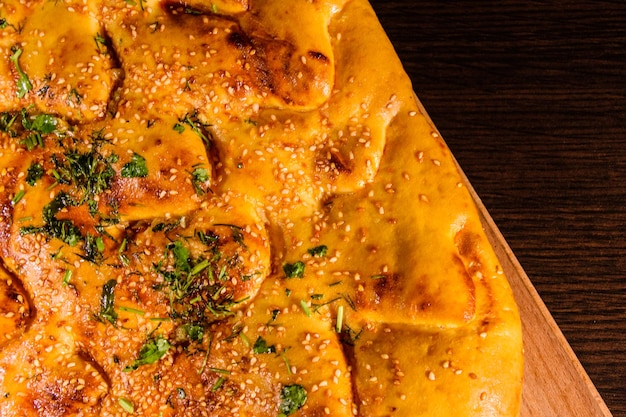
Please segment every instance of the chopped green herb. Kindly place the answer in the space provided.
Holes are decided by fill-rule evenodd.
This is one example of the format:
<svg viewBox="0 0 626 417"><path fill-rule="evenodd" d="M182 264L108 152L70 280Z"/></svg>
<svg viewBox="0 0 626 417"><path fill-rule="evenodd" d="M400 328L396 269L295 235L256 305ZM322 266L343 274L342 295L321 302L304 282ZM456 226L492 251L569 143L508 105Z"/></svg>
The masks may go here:
<svg viewBox="0 0 626 417"><path fill-rule="evenodd" d="M308 253L312 256L322 257L326 256L327 252L328 249L326 245L321 245L316 247L308 249Z"/></svg>
<svg viewBox="0 0 626 417"><path fill-rule="evenodd" d="M141 348L137 359L135 360L129 365L124 368L124 372L129 372L138 369L139 366L153 364L163 357L167 353L171 346L168 340L159 335L153 338L148 339L145 344Z"/></svg>
<svg viewBox="0 0 626 417"><path fill-rule="evenodd" d="M38 91L37 89L37 95L42 98L46 97L50 88L50 86L46 84L47 85L43 85Z"/></svg>
<svg viewBox="0 0 626 417"><path fill-rule="evenodd" d="M291 385L285 385L282 389L280 395L281 399L281 403L279 406L279 417L286 417L291 415L304 406L307 399L307 392L300 384L293 384Z"/></svg>
<svg viewBox="0 0 626 417"><path fill-rule="evenodd" d="M102 261L104 257L103 253L105 248L103 239L99 236L94 236L88 233L84 239L83 247L84 255L81 255L84 259L95 264L99 265Z"/></svg>
<svg viewBox="0 0 626 417"><path fill-rule="evenodd" d="M161 222L156 224L152 227L152 231L155 232L161 232L168 233L170 232L180 225L181 223L182 218L180 218L173 222L169 223Z"/></svg>
<svg viewBox="0 0 626 417"><path fill-rule="evenodd" d="M323 307L329 305L341 299L341 297L337 297L335 298L320 304L312 304L314 313L315 312L317 312Z"/></svg>
<svg viewBox="0 0 626 417"><path fill-rule="evenodd" d="M204 123L199 120L197 109L195 111L191 113L187 113L181 118L177 121L179 122L174 125L173 129L179 133L183 133L185 129L185 125L189 126L195 134L196 133L206 145L212 143L207 135L206 130L210 125Z"/></svg>
<svg viewBox="0 0 626 417"><path fill-rule="evenodd" d="M218 368L212 367L208 369L211 371L220 374L224 374L229 375L231 372L225 369Z"/></svg>
<svg viewBox="0 0 626 417"><path fill-rule="evenodd" d="M26 130L25 135L19 144L25 145L29 151L39 146L43 148L44 144L43 135L51 133L55 131L57 126L57 119L53 116L46 114L41 114L34 116L30 116L25 108L20 112L13 115L4 112L0 118L0 129L8 133L15 138L18 134L17 130L13 129L13 125L18 116L21 115L21 124Z"/></svg>
<svg viewBox="0 0 626 417"><path fill-rule="evenodd" d="M191 254L185 243L187 238L175 240L167 245L163 259L154 265L155 269L164 279L164 283L161 287L168 293L171 309L171 317L176 320L180 319L197 323L209 320L219 319L233 315L231 307L245 300L233 300L233 291L228 291L225 282L229 279L227 263L220 262L222 256L217 246L207 240L203 241L201 237L208 237L203 233L196 232L193 236L198 238L202 243L210 243L212 255L208 258L203 254L197 257Z"/></svg>
<svg viewBox="0 0 626 417"><path fill-rule="evenodd" d="M256 354L261 354L276 353L276 349L274 345L269 345L268 347L266 340L260 336L259 336L255 342L253 348L253 352Z"/></svg>
<svg viewBox="0 0 626 417"><path fill-rule="evenodd" d="M100 33L96 33L94 37L94 41L96 45L96 48L99 53L103 53L103 49L105 54L107 52L106 47L106 38L103 37Z"/></svg>
<svg viewBox="0 0 626 417"><path fill-rule="evenodd" d="M12 114L8 112L4 112L0 114L0 131L7 133L12 137L17 136L17 133L12 127L14 123L18 116L18 113Z"/></svg>
<svg viewBox="0 0 626 417"><path fill-rule="evenodd" d="M280 312L280 309L276 309L272 310L271 318L270 322L271 322L275 321Z"/></svg>
<svg viewBox="0 0 626 417"><path fill-rule="evenodd" d="M134 152L130 162L126 163L122 168L121 173L122 177L127 178L142 178L148 176L148 170L145 158L140 155Z"/></svg>
<svg viewBox="0 0 626 417"><path fill-rule="evenodd" d="M210 230L206 232L200 230L196 232L196 234L198 238L204 245L214 247L219 243L219 235L215 234L214 232Z"/></svg>
<svg viewBox="0 0 626 417"><path fill-rule="evenodd" d="M182 326L186 334L191 341L201 342L203 340L204 334L204 330L201 326L188 323Z"/></svg>
<svg viewBox="0 0 626 417"><path fill-rule="evenodd" d="M21 68L19 64L19 58L22 53L22 49L18 47L13 47L12 50L13 54L10 58L10 60L13 64L18 74L18 80L16 85L17 89L16 94L18 98L23 98L27 93L33 89L32 83L30 81L28 77Z"/></svg>
<svg viewBox="0 0 626 417"><path fill-rule="evenodd" d="M211 389L212 392L214 392L221 388L221 387L226 380L226 378L221 376L220 376L213 385Z"/></svg>
<svg viewBox="0 0 626 417"><path fill-rule="evenodd" d="M128 239L124 238L118 250L118 258L123 266L128 266L130 262L128 258L124 252L125 252L127 245L127 240Z"/></svg>
<svg viewBox="0 0 626 417"><path fill-rule="evenodd" d="M202 14L202 12L196 9L189 7L185 7L184 12L187 14L194 15L198 15Z"/></svg>
<svg viewBox="0 0 626 417"><path fill-rule="evenodd" d="M111 279L103 285L102 292L100 300L100 311L98 315L100 319L108 321L115 326L118 316L114 308L114 301L115 297L114 290L117 283L116 279Z"/></svg>
<svg viewBox="0 0 626 417"><path fill-rule="evenodd" d="M302 261L298 261L294 263L287 263L283 265L283 270L287 278L302 278L304 275L305 265Z"/></svg>
<svg viewBox="0 0 626 417"><path fill-rule="evenodd" d="M68 269L64 272L63 285L69 285L71 278L73 274L72 270Z"/></svg>
<svg viewBox="0 0 626 417"><path fill-rule="evenodd" d="M239 226L233 224L223 223L215 223L214 226L226 226L230 228L231 228L232 235L233 241L234 241L245 248L247 248L247 247L244 242L244 236L242 232L243 228Z"/></svg>
<svg viewBox="0 0 626 417"><path fill-rule="evenodd" d="M300 304L302 309L308 318L309 317L311 316L311 311L306 301L302 300L301 299Z"/></svg>
<svg viewBox="0 0 626 417"><path fill-rule="evenodd" d="M206 193L206 186L210 178L209 172L206 168L200 167L196 167L192 173L192 184L197 195L201 196Z"/></svg>
<svg viewBox="0 0 626 417"><path fill-rule="evenodd" d="M77 104L75 105L79 105L82 103L82 99L84 98L82 94L80 94L76 88L72 88L68 94L68 96L66 100L67 105L69 106L73 103Z"/></svg>
<svg viewBox="0 0 626 417"><path fill-rule="evenodd" d="M118 309L121 311L123 311L135 314L142 316L143 316L147 313L145 311L137 309L130 307L123 306L119 306Z"/></svg>
<svg viewBox="0 0 626 417"><path fill-rule="evenodd" d="M173 127L173 131L174 130L180 134L184 132L185 130L185 126L180 123L176 123Z"/></svg>
<svg viewBox="0 0 626 417"><path fill-rule="evenodd" d="M383 274L379 274L377 275L373 275L369 278L376 279L381 279L386 277L387 276Z"/></svg>
<svg viewBox="0 0 626 417"><path fill-rule="evenodd" d="M239 336L243 329L243 325L240 323L235 324L232 328L231 334L223 339L225 341L229 343L233 341L237 337Z"/></svg>
<svg viewBox="0 0 626 417"><path fill-rule="evenodd" d="M195 265L191 271L190 270L190 275L196 275L200 273L210 265L210 261L208 259L204 259Z"/></svg>
<svg viewBox="0 0 626 417"><path fill-rule="evenodd" d="M24 197L25 193L25 191L23 190L19 190L15 195L12 200L12 205L14 206L18 204L20 200Z"/></svg>
<svg viewBox="0 0 626 417"><path fill-rule="evenodd" d="M33 132L25 137L24 139L20 141L20 144L25 145L28 151L31 151L37 147L39 147L43 148L44 145L42 135L37 132Z"/></svg>
<svg viewBox="0 0 626 417"><path fill-rule="evenodd" d="M48 204L43 209L43 214L44 226L33 226L23 227L19 230L21 235L36 233L42 233L52 238L57 238L71 246L74 246L83 239L80 229L70 220L60 220L56 218L58 212L67 207L74 205L74 203L68 194L61 192Z"/></svg>
<svg viewBox="0 0 626 417"><path fill-rule="evenodd" d="M119 405L127 412L133 415L134 411L134 406L132 402L125 398L122 397L118 398L118 400Z"/></svg>
<svg viewBox="0 0 626 417"><path fill-rule="evenodd" d="M22 124L26 130L32 130L42 134L47 134L51 133L55 131L57 127L58 121L54 116L47 114L39 114L33 117L28 115L24 108L22 111Z"/></svg>
<svg viewBox="0 0 626 417"><path fill-rule="evenodd" d="M248 338L244 332L241 332L239 335L245 347L249 347L250 346L250 342Z"/></svg>
<svg viewBox="0 0 626 417"><path fill-rule="evenodd" d="M355 303L351 296L348 294L341 294L343 298L351 309L355 311L357 310L356 304Z"/></svg>
<svg viewBox="0 0 626 417"><path fill-rule="evenodd" d="M42 165L38 163L32 163L29 168L28 168L26 177L26 181L29 185L34 186L37 181L42 178L44 174L44 170Z"/></svg>
<svg viewBox="0 0 626 417"><path fill-rule="evenodd" d="M359 339L365 328L361 328L358 332L355 331L346 324L344 324L342 333L340 338L341 342L349 346L354 346L355 342Z"/></svg>
<svg viewBox="0 0 626 417"><path fill-rule="evenodd" d="M82 198L78 202L79 205L89 200L93 200L94 196L101 193L110 188L115 172L110 162L101 154L96 149L92 149L91 151L84 153L73 150L68 151L63 155L64 161L55 156L53 160L56 166L53 175L58 182L62 184L72 184L78 188L82 194Z"/></svg>
<svg viewBox="0 0 626 417"><path fill-rule="evenodd" d="M190 265L190 253L181 240L178 240L168 245L168 249L170 250L174 257L175 265L176 269L184 273L190 273L192 269Z"/></svg>
<svg viewBox="0 0 626 417"><path fill-rule="evenodd" d="M255 271L249 274L242 275L241 278L243 282L246 282L252 279L253 277L261 274L261 272L257 271Z"/></svg>
<svg viewBox="0 0 626 417"><path fill-rule="evenodd" d="M286 367L287 371L287 372L289 375L293 375L293 372L288 358L286 354L286 350L282 352L281 351L281 356Z"/></svg>
<svg viewBox="0 0 626 417"><path fill-rule="evenodd" d="M343 318L344 310L343 305L339 306L337 312L336 326L336 330L337 334L342 332L343 324Z"/></svg>

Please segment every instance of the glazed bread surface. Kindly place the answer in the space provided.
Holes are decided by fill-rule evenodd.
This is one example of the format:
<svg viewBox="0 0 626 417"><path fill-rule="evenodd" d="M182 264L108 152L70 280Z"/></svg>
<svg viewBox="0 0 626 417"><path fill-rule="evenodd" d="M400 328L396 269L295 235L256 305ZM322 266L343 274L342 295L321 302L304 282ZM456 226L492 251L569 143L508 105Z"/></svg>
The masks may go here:
<svg viewBox="0 0 626 417"><path fill-rule="evenodd" d="M211 1L98 0L0 1L0 416L347 416L510 417L519 416L523 362L520 318L507 279L483 230L476 207L451 153L418 103L409 80L370 5L364 0L221 0Z"/></svg>

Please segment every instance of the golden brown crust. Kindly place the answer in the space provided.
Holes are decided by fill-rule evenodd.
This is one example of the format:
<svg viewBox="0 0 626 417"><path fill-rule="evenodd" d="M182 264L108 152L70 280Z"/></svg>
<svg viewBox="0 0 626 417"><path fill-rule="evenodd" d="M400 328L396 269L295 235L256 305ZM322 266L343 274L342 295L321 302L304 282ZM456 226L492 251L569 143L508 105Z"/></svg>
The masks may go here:
<svg viewBox="0 0 626 417"><path fill-rule="evenodd" d="M408 78L368 3L364 1L318 1L220 0L213 3L139 0L9 2L0 3L0 207L0 415L25 416L105 415L214 416L518 416L523 364L520 319L510 288L481 226L478 213L446 146L419 107Z"/></svg>

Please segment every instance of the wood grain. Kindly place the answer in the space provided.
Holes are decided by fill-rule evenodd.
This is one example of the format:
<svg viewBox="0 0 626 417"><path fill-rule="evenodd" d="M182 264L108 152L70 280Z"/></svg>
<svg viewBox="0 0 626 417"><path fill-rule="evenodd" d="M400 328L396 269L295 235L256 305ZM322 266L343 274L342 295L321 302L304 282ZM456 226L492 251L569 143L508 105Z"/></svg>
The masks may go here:
<svg viewBox="0 0 626 417"><path fill-rule="evenodd" d="M595 387L521 266L478 197L470 186L474 198L483 216L483 223L488 236L498 255L515 295L520 311L525 349L525 362L521 417L573 417L577 416L596 417L611 417L611 413Z"/></svg>
<svg viewBox="0 0 626 417"><path fill-rule="evenodd" d="M445 1L373 0L372 4L414 83L414 89L444 137L577 356L615 417L626 417L626 151L626 2L620 1ZM552 395L567 395L566 387L555 386Z"/></svg>

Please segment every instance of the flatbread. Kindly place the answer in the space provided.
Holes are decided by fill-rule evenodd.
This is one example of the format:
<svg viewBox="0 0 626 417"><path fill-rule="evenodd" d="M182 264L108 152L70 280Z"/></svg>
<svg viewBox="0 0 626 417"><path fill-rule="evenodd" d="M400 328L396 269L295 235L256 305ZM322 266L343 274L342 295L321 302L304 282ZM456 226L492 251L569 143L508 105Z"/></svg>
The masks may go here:
<svg viewBox="0 0 626 417"><path fill-rule="evenodd" d="M0 415L15 416L356 416L518 416L520 403L523 362L520 319L511 290L480 223L478 212L447 146L421 108L409 80L367 1L220 0L210 3L143 0L5 1L0 4L0 131Z"/></svg>

